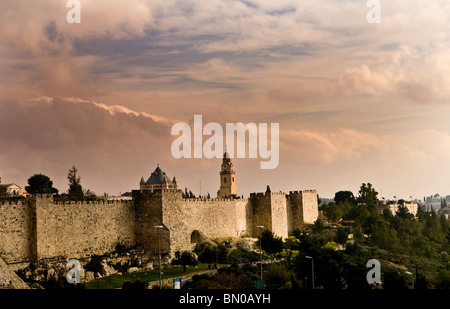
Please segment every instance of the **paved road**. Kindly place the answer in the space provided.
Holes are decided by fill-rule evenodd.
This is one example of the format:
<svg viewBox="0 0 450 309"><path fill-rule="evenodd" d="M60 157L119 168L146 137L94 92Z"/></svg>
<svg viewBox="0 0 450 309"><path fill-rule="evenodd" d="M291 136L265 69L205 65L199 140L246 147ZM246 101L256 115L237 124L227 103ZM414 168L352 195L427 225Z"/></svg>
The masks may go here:
<svg viewBox="0 0 450 309"><path fill-rule="evenodd" d="M212 269L214 270L207 270L205 271L192 274L187 277L186 277L181 280L182 285L187 282L188 282L192 281L192 277L196 275L209 275L207 274L213 275L217 274L217 269Z"/></svg>

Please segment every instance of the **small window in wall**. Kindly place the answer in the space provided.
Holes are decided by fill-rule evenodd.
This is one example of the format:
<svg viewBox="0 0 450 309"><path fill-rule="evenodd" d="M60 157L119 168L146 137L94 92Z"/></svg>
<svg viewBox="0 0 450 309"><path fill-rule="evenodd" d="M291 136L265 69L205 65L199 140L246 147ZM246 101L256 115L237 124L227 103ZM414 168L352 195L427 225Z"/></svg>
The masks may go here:
<svg viewBox="0 0 450 309"><path fill-rule="evenodd" d="M224 179L224 183L226 183L226 176Z"/></svg>
<svg viewBox="0 0 450 309"><path fill-rule="evenodd" d="M232 182L234 182L234 177L232 177Z"/></svg>

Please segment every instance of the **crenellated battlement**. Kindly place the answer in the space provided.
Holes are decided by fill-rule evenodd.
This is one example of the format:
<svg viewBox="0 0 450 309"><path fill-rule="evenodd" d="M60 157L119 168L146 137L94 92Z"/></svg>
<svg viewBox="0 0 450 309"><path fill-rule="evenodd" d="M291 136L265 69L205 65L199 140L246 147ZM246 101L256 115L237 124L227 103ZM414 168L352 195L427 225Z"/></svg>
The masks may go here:
<svg viewBox="0 0 450 309"><path fill-rule="evenodd" d="M240 199L234 198L199 198L195 197L197 198L183 198L183 201L188 202L200 202L217 203L224 202L243 201L248 201L248 198L243 198L245 199L239 198Z"/></svg>
<svg viewBox="0 0 450 309"><path fill-rule="evenodd" d="M0 201L0 206L23 206L25 199L3 199L1 200Z"/></svg>
<svg viewBox="0 0 450 309"><path fill-rule="evenodd" d="M270 196L286 196L286 193L282 192L259 192L257 193L250 193L250 198Z"/></svg>
<svg viewBox="0 0 450 309"><path fill-rule="evenodd" d="M289 191L289 195L293 195L307 193L313 193L317 194L317 190L313 189L309 190L305 190L293 191Z"/></svg>
<svg viewBox="0 0 450 309"><path fill-rule="evenodd" d="M182 193L182 190L180 189L162 189L162 193Z"/></svg>
<svg viewBox="0 0 450 309"><path fill-rule="evenodd" d="M80 206L84 206L107 205L114 205L118 204L133 205L133 201L131 200L117 199L110 200L112 199L104 200L101 199L99 200L76 201L67 200L53 201L54 206L55 205L69 205Z"/></svg>

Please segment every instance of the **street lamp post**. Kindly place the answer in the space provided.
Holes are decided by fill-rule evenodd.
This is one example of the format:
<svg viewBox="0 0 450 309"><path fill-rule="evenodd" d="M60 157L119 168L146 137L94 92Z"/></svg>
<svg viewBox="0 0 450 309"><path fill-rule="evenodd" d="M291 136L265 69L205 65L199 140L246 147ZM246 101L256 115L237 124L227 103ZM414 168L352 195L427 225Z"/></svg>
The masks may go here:
<svg viewBox="0 0 450 309"><path fill-rule="evenodd" d="M261 237L261 230L265 227L261 225L258 226L255 226L259 229L260 250L260 271L261 281L263 281L263 277L262 264L262 254Z"/></svg>
<svg viewBox="0 0 450 309"><path fill-rule="evenodd" d="M158 252L159 270L159 282L160 290L162 287L162 283L161 260L160 246L159 237L159 229L161 229L164 227L161 225L155 225L154 228L155 228L157 233L158 248Z"/></svg>
<svg viewBox="0 0 450 309"><path fill-rule="evenodd" d="M290 257L289 252L290 254L290 250L289 248L287 249L283 249L286 253L286 258L288 269L290 269Z"/></svg>
<svg viewBox="0 0 450 309"><path fill-rule="evenodd" d="M315 288L314 283L314 266L313 257L309 256L305 256L306 257L304 258L311 259L312 263L312 289L314 289Z"/></svg>
<svg viewBox="0 0 450 309"><path fill-rule="evenodd" d="M412 273L408 271L405 271L406 274L411 275L412 281L412 289L414 289L414 278Z"/></svg>

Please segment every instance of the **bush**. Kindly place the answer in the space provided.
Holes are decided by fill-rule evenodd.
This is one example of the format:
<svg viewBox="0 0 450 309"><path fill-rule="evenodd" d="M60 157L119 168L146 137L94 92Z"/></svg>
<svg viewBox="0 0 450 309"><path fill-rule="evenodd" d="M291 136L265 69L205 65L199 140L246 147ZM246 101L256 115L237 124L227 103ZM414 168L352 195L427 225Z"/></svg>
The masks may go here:
<svg viewBox="0 0 450 309"><path fill-rule="evenodd" d="M175 256L176 256L174 260L172 260L172 265L179 265L183 266L183 270L186 271L186 267L189 266L194 266L198 265L198 261L196 255L191 252L187 251L183 251L181 254L178 250L175 254Z"/></svg>
<svg viewBox="0 0 450 309"><path fill-rule="evenodd" d="M97 255L93 255L91 258L89 263L84 266L84 269L87 271L93 271L95 276L96 276L97 278L98 274L103 274L104 270L102 264L102 257Z"/></svg>
<svg viewBox="0 0 450 309"><path fill-rule="evenodd" d="M382 280L382 284L384 289L406 289L406 281L404 277L396 271L394 270L387 270L384 275L384 279Z"/></svg>
<svg viewBox="0 0 450 309"><path fill-rule="evenodd" d="M266 287L272 289L276 289L280 288L286 284L290 279L290 273L289 273L284 265L276 264L272 264L267 271L264 272L264 278L266 282Z"/></svg>
<svg viewBox="0 0 450 309"><path fill-rule="evenodd" d="M259 255L255 252L247 250L240 248L242 249L235 249L230 252L227 257L228 263L235 263L240 264L251 263L259 260Z"/></svg>
<svg viewBox="0 0 450 309"><path fill-rule="evenodd" d="M208 243L202 243L202 244L198 246L198 250L196 250L196 252L198 256L198 260L203 263L213 263L215 262L218 255L217 248Z"/></svg>
<svg viewBox="0 0 450 309"><path fill-rule="evenodd" d="M438 273L437 280L435 287L438 289L450 289L450 270L444 269Z"/></svg>
<svg viewBox="0 0 450 309"><path fill-rule="evenodd" d="M123 283L122 289L126 289L128 290L135 289L133 290L142 289L147 289L148 287L148 282L145 282L139 279L138 279L131 281L127 281Z"/></svg>

